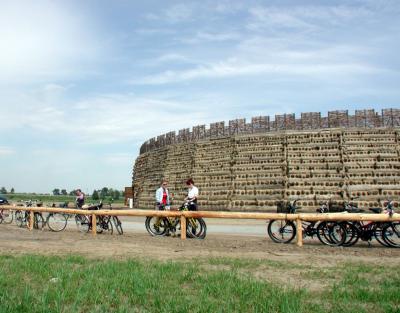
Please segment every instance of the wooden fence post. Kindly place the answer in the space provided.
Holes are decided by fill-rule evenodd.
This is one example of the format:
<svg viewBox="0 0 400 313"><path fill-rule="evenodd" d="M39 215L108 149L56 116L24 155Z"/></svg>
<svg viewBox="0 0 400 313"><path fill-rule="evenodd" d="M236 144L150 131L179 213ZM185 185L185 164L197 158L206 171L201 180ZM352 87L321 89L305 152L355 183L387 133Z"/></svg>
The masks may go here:
<svg viewBox="0 0 400 313"><path fill-rule="evenodd" d="M186 217L183 215L182 214L180 218L181 226L181 240L185 240L186 238L186 231L187 227L186 222Z"/></svg>
<svg viewBox="0 0 400 313"><path fill-rule="evenodd" d="M302 226L301 219L297 219L296 222L296 227L297 241L297 245L300 247L304 246L303 245L303 231Z"/></svg>
<svg viewBox="0 0 400 313"><path fill-rule="evenodd" d="M28 227L31 232L33 230L34 222L34 211L30 211L29 214L29 224L28 226L30 227Z"/></svg>
<svg viewBox="0 0 400 313"><path fill-rule="evenodd" d="M92 233L93 236L96 236L97 230L97 221L96 216L97 215L93 214L91 216Z"/></svg>

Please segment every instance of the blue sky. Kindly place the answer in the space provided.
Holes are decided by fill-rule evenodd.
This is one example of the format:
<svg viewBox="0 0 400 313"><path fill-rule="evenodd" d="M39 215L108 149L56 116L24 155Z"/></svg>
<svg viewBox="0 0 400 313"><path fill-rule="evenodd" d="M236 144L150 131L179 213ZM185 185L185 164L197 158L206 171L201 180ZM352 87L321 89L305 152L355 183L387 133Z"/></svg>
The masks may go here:
<svg viewBox="0 0 400 313"><path fill-rule="evenodd" d="M55 188L82 189L87 192L105 186L121 189L130 185L132 168L140 146L147 139L169 131L217 121L245 117L314 111L326 112L334 109L399 108L400 58L400 1L192 1L16 1L0 0L0 163L0 187L13 188L17 191L50 192Z"/></svg>

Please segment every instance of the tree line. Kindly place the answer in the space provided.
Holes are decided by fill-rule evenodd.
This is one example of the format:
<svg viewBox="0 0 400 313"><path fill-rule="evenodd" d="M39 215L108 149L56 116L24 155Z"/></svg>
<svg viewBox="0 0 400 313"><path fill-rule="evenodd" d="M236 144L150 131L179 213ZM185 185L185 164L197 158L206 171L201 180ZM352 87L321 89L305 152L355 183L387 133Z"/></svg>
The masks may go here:
<svg viewBox="0 0 400 313"><path fill-rule="evenodd" d="M100 189L96 189L92 192L91 197L94 200L103 200L107 198L111 198L115 200L117 200L124 196L124 191L120 191L116 189L105 187L104 187ZM62 189L56 188L51 192L56 196L63 195L68 196L66 195L75 196L76 194L76 190L73 190L68 193L66 189ZM86 195L89 196L91 195Z"/></svg>
<svg viewBox="0 0 400 313"><path fill-rule="evenodd" d="M6 188L5 187L1 187L0 190L0 194L7 194L8 192ZM11 188L9 193L12 194L16 193L15 192L14 188L13 187Z"/></svg>

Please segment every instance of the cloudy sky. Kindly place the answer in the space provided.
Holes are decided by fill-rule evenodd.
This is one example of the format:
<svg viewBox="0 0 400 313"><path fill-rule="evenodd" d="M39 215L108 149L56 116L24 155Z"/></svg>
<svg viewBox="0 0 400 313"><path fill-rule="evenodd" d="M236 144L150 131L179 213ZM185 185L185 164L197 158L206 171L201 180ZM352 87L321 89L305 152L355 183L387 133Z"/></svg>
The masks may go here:
<svg viewBox="0 0 400 313"><path fill-rule="evenodd" d="M54 188L81 189L87 192L106 186L120 189L130 185L132 168L141 143L152 137L169 131L222 120L263 115L320 111L325 115L328 110L372 108L379 109L400 107L400 57L400 0L311 1L300 0L284 1L126 1L45 1L0 0L0 166L0 187L15 188L16 192L51 192Z"/></svg>

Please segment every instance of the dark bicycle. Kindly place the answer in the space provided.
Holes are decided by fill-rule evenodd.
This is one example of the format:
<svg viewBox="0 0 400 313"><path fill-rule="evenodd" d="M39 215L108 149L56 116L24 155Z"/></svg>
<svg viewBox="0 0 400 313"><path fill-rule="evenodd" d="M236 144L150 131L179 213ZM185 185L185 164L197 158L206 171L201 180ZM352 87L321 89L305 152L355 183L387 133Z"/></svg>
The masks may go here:
<svg viewBox="0 0 400 313"><path fill-rule="evenodd" d="M400 247L400 222L383 222L361 221L356 221L354 222L342 222L347 232L347 238L343 246L349 247L355 245L360 240L368 242L369 247L373 239L375 239L382 245L388 247ZM364 212L364 210L358 208L354 205L345 202L344 206L346 211L352 213L357 213ZM393 205L393 201L384 202L384 209L384 213L392 216L394 212ZM382 213L383 211L381 208L370 208L369 210L376 214Z"/></svg>
<svg viewBox="0 0 400 313"><path fill-rule="evenodd" d="M346 230L341 224L335 221L310 222L302 221L303 238L308 237L306 236L313 238L315 235L321 243L331 246L339 246L343 244L346 238ZM290 243L295 238L297 231L297 226L294 221L286 220L271 220L268 225L268 235L274 242L281 243ZM297 199L292 203L289 202L285 207L282 203L278 204L277 212L280 213L294 214L300 208L296 205ZM326 210L327 206L324 204L316 211L323 214Z"/></svg>
<svg viewBox="0 0 400 313"><path fill-rule="evenodd" d="M96 232L99 234L105 232L113 235L113 229L112 216L107 216L100 215L96 217ZM87 233L92 229L92 217L88 211L88 215L77 214L75 217L75 221L78 229L82 232ZM99 210L103 207L103 203L101 202L98 204L87 207L87 211L95 210Z"/></svg>

